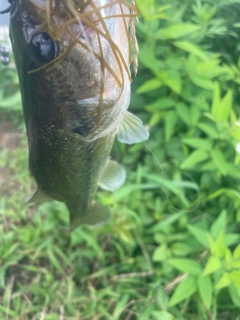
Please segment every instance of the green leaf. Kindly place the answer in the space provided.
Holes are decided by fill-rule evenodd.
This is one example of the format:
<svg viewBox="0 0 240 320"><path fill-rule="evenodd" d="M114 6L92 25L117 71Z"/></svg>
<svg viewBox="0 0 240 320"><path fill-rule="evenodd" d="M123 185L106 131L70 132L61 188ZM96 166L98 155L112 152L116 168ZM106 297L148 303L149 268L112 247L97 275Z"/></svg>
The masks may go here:
<svg viewBox="0 0 240 320"><path fill-rule="evenodd" d="M235 249L233 253L233 258L237 259L240 258L240 243Z"/></svg>
<svg viewBox="0 0 240 320"><path fill-rule="evenodd" d="M221 263L220 259L214 256L211 256L208 261L203 272L203 275L206 275L211 274L220 269L221 267Z"/></svg>
<svg viewBox="0 0 240 320"><path fill-rule="evenodd" d="M171 307L175 305L189 297L195 293L197 289L196 281L195 277L191 276L189 276L183 280L177 287L174 292L169 302L169 307Z"/></svg>
<svg viewBox="0 0 240 320"><path fill-rule="evenodd" d="M172 111L168 111L165 118L165 138L166 142L170 140L171 136L172 136L175 129L176 125L178 119L177 118L176 112Z"/></svg>
<svg viewBox="0 0 240 320"><path fill-rule="evenodd" d="M212 107L211 112L214 118L216 118L218 114L220 105L221 104L220 87L218 82L215 82L214 85L213 96L212 103Z"/></svg>
<svg viewBox="0 0 240 320"><path fill-rule="evenodd" d="M168 27L169 28L162 29L157 32L156 31L155 37L158 39L165 39L163 40L172 39L176 39L197 31L201 28L200 27L196 25L192 24L182 23L184 24L180 24Z"/></svg>
<svg viewBox="0 0 240 320"><path fill-rule="evenodd" d="M221 101L220 92L220 88L218 83L215 83L214 88L212 106L212 114L216 122L223 122L227 120L230 114L230 112L232 108L232 102L233 96L232 91L230 88L225 95Z"/></svg>
<svg viewBox="0 0 240 320"><path fill-rule="evenodd" d="M165 71L158 72L157 75L160 80L161 81L172 90L175 92L175 93L180 94L182 86L182 81L179 72L176 70L173 72L168 71L164 70Z"/></svg>
<svg viewBox="0 0 240 320"><path fill-rule="evenodd" d="M209 90L213 90L214 86L213 82L210 80L203 77L198 76L193 74L189 74L190 77L193 83L197 86L204 89Z"/></svg>
<svg viewBox="0 0 240 320"><path fill-rule="evenodd" d="M181 218L185 213L186 212L179 212L174 214L173 214L156 224L148 230L150 233L154 233L165 229L166 228L170 225L171 225Z"/></svg>
<svg viewBox="0 0 240 320"><path fill-rule="evenodd" d="M212 304L212 298L213 288L212 284L211 279L209 276L205 276L201 275L198 278L198 290L202 300L207 309L210 309Z"/></svg>
<svg viewBox="0 0 240 320"><path fill-rule="evenodd" d="M124 309L124 307L127 303L129 299L129 298L128 294L124 294L121 298L122 299L118 301L112 315L112 319L119 319L119 318L122 313Z"/></svg>
<svg viewBox="0 0 240 320"><path fill-rule="evenodd" d="M228 119L230 112L232 108L232 106L233 94L231 89L229 89L224 97L221 102L221 109L219 110L220 112L218 117L218 121L226 121Z"/></svg>
<svg viewBox="0 0 240 320"><path fill-rule="evenodd" d="M174 106L174 100L169 97L165 97L167 98L160 98L155 101L152 103L147 105L146 108L149 112L156 112L156 111L170 108Z"/></svg>
<svg viewBox="0 0 240 320"><path fill-rule="evenodd" d="M161 310L166 310L167 308L168 303L169 299L169 297L163 288L163 287L160 286L158 289L157 294L157 303Z"/></svg>
<svg viewBox="0 0 240 320"><path fill-rule="evenodd" d="M55 267L61 274L65 274L64 269L63 269L61 264L60 262L53 253L52 250L53 249L49 249L47 253L48 253L49 260L51 261L51 262Z"/></svg>
<svg viewBox="0 0 240 320"><path fill-rule="evenodd" d="M188 169L193 167L197 164L206 160L209 158L208 152L202 149L200 149L191 153L183 162L180 167L182 168L180 169Z"/></svg>
<svg viewBox="0 0 240 320"><path fill-rule="evenodd" d="M176 104L176 111L178 115L179 118L189 126L191 126L190 112L188 107L184 103L180 102Z"/></svg>
<svg viewBox="0 0 240 320"><path fill-rule="evenodd" d="M240 192L239 192L236 190L228 188L221 188L214 192L209 195L206 199L208 201L216 198L217 197L221 196L223 194L234 200L239 201L240 199Z"/></svg>
<svg viewBox="0 0 240 320"><path fill-rule="evenodd" d="M240 179L240 171L238 167L233 163L231 163L227 162L225 168L228 176L229 175L231 177L233 177L235 179Z"/></svg>
<svg viewBox="0 0 240 320"><path fill-rule="evenodd" d="M226 234L225 235L225 242L226 246L236 245L236 244L240 242L240 235L237 233L228 233Z"/></svg>
<svg viewBox="0 0 240 320"><path fill-rule="evenodd" d="M219 234L221 232L225 231L226 224L227 220L227 212L226 210L222 210L222 211L218 217L214 222L211 227L210 231L213 237L216 238Z"/></svg>
<svg viewBox="0 0 240 320"><path fill-rule="evenodd" d="M214 90L214 82L211 80L215 77L218 76L227 72L225 68L220 66L220 62L219 59L214 58L210 60L206 61L200 61L199 58L192 54L190 54L188 59L186 63L186 70L190 78L194 84L202 88L209 90Z"/></svg>
<svg viewBox="0 0 240 320"><path fill-rule="evenodd" d="M20 91L18 91L12 95L5 98L6 99L1 99L0 104L0 109L3 108L11 108L11 110L20 110L22 106L21 100L21 96Z"/></svg>
<svg viewBox="0 0 240 320"><path fill-rule="evenodd" d="M162 319L160 320L172 320L174 319L173 315L166 311L154 311L152 314L154 318L154 319L158 320ZM145 320L147 320L146 317Z"/></svg>
<svg viewBox="0 0 240 320"><path fill-rule="evenodd" d="M240 271L238 270L233 270L230 275L232 282L233 280L234 285L237 289L238 290L240 291Z"/></svg>
<svg viewBox="0 0 240 320"><path fill-rule="evenodd" d="M226 245L225 240L225 236L223 231L221 231L218 235L216 240L214 240L210 234L207 234L208 240L209 241L211 254L216 256L220 258L221 258L225 256Z"/></svg>
<svg viewBox="0 0 240 320"><path fill-rule="evenodd" d="M228 286L229 294L234 305L238 307L239 309L240 307L240 291L238 291L236 287L235 287L233 283L232 283Z"/></svg>
<svg viewBox="0 0 240 320"><path fill-rule="evenodd" d="M14 310L9 309L9 307L1 306L0 305L0 310L4 312L5 315L6 313L7 317L4 316L5 319L8 319L10 315L12 318L13 319L17 319L19 315L18 312L17 312Z"/></svg>
<svg viewBox="0 0 240 320"><path fill-rule="evenodd" d="M154 79L151 79L145 82L138 88L136 92L139 94L149 92L157 89L161 87L162 86L162 82L158 79L156 78L152 78Z"/></svg>
<svg viewBox="0 0 240 320"><path fill-rule="evenodd" d="M221 150L219 149L213 149L211 152L211 157L217 169L225 176L227 173L227 162L226 162L223 154Z"/></svg>
<svg viewBox="0 0 240 320"><path fill-rule="evenodd" d="M221 62L219 58L213 56L211 60L205 61L201 61L195 57L196 62L196 73L200 76L207 79L212 79L220 75L228 73L228 70L223 66L221 66Z"/></svg>
<svg viewBox="0 0 240 320"><path fill-rule="evenodd" d="M166 245L162 245L160 246L156 249L154 250L153 255L153 261L162 261L166 260L169 255L168 252Z"/></svg>
<svg viewBox="0 0 240 320"><path fill-rule="evenodd" d="M229 273L224 273L220 279L217 283L215 287L217 289L221 289L228 286L229 285L231 281L231 277L230 277Z"/></svg>
<svg viewBox="0 0 240 320"><path fill-rule="evenodd" d="M139 317L139 320L146 320L152 318L149 316L151 316L154 309L154 305L152 304L144 310Z"/></svg>
<svg viewBox="0 0 240 320"><path fill-rule="evenodd" d="M149 126L152 127L156 125L156 124L160 122L160 121L163 117L163 114L159 112L160 113L155 113L157 112L153 113L151 117L149 122Z"/></svg>
<svg viewBox="0 0 240 320"><path fill-rule="evenodd" d="M172 250L173 255L178 256L185 256L190 253L193 249L186 243L182 242L183 243L179 242L175 242L177 243L173 243L171 247L171 252Z"/></svg>
<svg viewBox="0 0 240 320"><path fill-rule="evenodd" d="M228 248L226 248L225 251L225 270L231 270L233 267L233 263L234 259L233 259L231 250Z"/></svg>
<svg viewBox="0 0 240 320"><path fill-rule="evenodd" d="M205 133L205 134L210 137L208 138L216 139L218 138L218 134L217 130L214 125L214 123L210 124L206 123L198 123L197 125L201 131Z"/></svg>
<svg viewBox="0 0 240 320"><path fill-rule="evenodd" d="M196 127L197 123L198 123L199 119L201 116L199 107L198 107L195 105L191 105L190 108L190 115L192 127Z"/></svg>
<svg viewBox="0 0 240 320"><path fill-rule="evenodd" d="M188 137L190 138L184 138L183 137L182 142L194 148L201 149L211 150L212 146L212 140L208 139L203 139L192 137Z"/></svg>
<svg viewBox="0 0 240 320"><path fill-rule="evenodd" d="M175 258L177 259L170 259L166 262L178 270L182 272L187 273L194 275L196 275L200 273L201 272L201 268L199 264L195 261L190 259L180 259Z"/></svg>
<svg viewBox="0 0 240 320"><path fill-rule="evenodd" d="M187 227L189 231L196 240L203 246L207 248L209 248L209 243L207 239L207 232L203 229L196 226L192 225L189 224Z"/></svg>
<svg viewBox="0 0 240 320"><path fill-rule="evenodd" d="M208 60L207 55L197 46L192 43L185 41L177 41L172 43L179 48L184 50L197 56L201 59L205 60L206 61Z"/></svg>
<svg viewBox="0 0 240 320"><path fill-rule="evenodd" d="M171 7L167 5L158 7L158 9L155 5L155 1L153 0L137 0L137 6L145 20L150 21L157 19L165 19L167 18L164 12L165 11L169 8Z"/></svg>
<svg viewBox="0 0 240 320"><path fill-rule="evenodd" d="M139 59L146 67L155 72L159 69L158 66L159 66L158 62L153 53L154 52L149 51L149 48L146 48L142 47L138 57Z"/></svg>

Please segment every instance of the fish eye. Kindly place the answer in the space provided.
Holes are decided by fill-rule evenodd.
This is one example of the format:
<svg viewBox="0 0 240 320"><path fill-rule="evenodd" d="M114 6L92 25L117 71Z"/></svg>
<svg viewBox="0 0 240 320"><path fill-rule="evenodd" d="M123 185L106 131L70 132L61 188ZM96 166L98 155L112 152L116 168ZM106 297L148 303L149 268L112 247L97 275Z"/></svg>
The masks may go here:
<svg viewBox="0 0 240 320"><path fill-rule="evenodd" d="M57 42L51 39L47 32L43 31L40 31L33 34L29 45L30 47L30 54L32 59L36 62L42 64L48 63L52 61L53 59L57 57L58 53L58 47Z"/></svg>

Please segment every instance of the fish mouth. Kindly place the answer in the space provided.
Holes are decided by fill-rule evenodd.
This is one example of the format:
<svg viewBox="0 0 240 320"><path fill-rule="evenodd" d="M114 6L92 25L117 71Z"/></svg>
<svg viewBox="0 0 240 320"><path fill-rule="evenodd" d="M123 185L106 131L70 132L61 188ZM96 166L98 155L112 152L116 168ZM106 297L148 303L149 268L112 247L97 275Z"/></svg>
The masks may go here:
<svg viewBox="0 0 240 320"><path fill-rule="evenodd" d="M119 95L123 89L127 77L130 82L131 78L129 69L130 59L130 40L128 30L130 11L128 4L125 0L114 1L112 0L21 0L23 9L28 7L28 15L24 10L22 16L28 26L24 31L24 35L26 43L30 44L27 49L30 56L37 66L31 73L53 65L54 61L58 62L67 55L76 44L79 44L100 62L101 74L101 80L99 92L105 92L109 90L114 86L121 88ZM41 53L52 49L53 52L42 59L36 59L34 52L31 51L31 44L36 41ZM63 38L69 42L68 47L63 51L59 50L59 43ZM81 96L78 100L90 98L93 96ZM48 41L44 41L47 37L49 37Z"/></svg>
<svg viewBox="0 0 240 320"><path fill-rule="evenodd" d="M61 53L62 59L73 48L74 44L78 44L83 47L98 59L101 63L102 67L102 71L106 69L115 79L120 88L123 84L123 68L127 73L130 81L131 79L129 70L130 58L130 40L128 32L129 16L136 17L136 12L130 15L129 4L124 0L120 0L116 1L112 0L16 0L20 11L20 19L23 25L23 32L26 44L30 44L34 37L41 32L45 33L44 39L47 33L50 39L56 43L55 47L58 48L58 42L62 39L68 39L68 47L65 53L59 51L52 55L55 60ZM118 66L115 70L111 67L112 61L108 62L108 56L114 60L114 64ZM40 60L39 66L43 65ZM31 51L29 53L31 58Z"/></svg>
<svg viewBox="0 0 240 320"><path fill-rule="evenodd" d="M129 21L138 15L136 7L127 0L15 0L18 5L18 11L14 16L11 22L15 33L20 35L13 38L18 39L20 46L25 48L32 62L29 66L28 75L44 71L40 74L47 80L43 85L55 90L53 94L54 98L53 103L63 105L70 113L77 108L77 115L84 116L84 120L87 124L86 135L89 140L95 140L109 132L110 127L116 126L129 105L129 99L125 96L130 95L129 90L131 78L129 67L130 61L130 48ZM87 72L87 77L79 78L81 85L71 79L78 79L79 74L86 76L82 67L83 63ZM69 85L61 91L63 80ZM38 93L44 99L42 88ZM75 121L75 116L66 115L68 122L68 116ZM69 126L68 130L72 132L72 125ZM66 66L74 67L66 70ZM118 119L113 121L113 116ZM124 103L124 107L118 103ZM134 34L131 29L130 35ZM111 118L108 116L112 112Z"/></svg>

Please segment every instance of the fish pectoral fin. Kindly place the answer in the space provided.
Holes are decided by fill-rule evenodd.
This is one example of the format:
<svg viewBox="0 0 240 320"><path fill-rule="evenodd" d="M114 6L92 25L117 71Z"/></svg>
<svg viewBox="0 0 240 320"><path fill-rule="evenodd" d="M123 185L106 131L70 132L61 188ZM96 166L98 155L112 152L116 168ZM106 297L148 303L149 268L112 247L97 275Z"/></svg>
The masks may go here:
<svg viewBox="0 0 240 320"><path fill-rule="evenodd" d="M77 226L78 225L86 224L94 226L97 226L105 224L109 219L110 217L110 213L109 209L105 206L97 202L95 202L91 208L89 210L84 218L78 220L80 221L76 222L78 221L74 221L74 223L71 223L71 227L73 228Z"/></svg>
<svg viewBox="0 0 240 320"><path fill-rule="evenodd" d="M123 166L120 165L116 162L112 160L108 160L103 170L102 174L98 183L100 187L106 190L110 191L114 191L118 189L125 181L126 177L126 172Z"/></svg>
<svg viewBox="0 0 240 320"><path fill-rule="evenodd" d="M149 134L147 130L144 126L141 120L130 112L126 112L126 114L120 124L118 128L117 137L120 142L128 144L132 144L148 140Z"/></svg>
<svg viewBox="0 0 240 320"><path fill-rule="evenodd" d="M43 203L43 202L52 200L52 198L48 197L39 187L38 189L27 197L26 198L23 203L23 205L25 205L29 204L34 203L38 204Z"/></svg>

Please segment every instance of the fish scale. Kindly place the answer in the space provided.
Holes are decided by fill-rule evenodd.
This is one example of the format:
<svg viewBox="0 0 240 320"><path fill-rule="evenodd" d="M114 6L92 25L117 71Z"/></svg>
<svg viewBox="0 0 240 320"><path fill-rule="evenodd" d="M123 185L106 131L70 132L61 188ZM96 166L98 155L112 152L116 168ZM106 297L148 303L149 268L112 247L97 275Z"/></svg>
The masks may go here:
<svg viewBox="0 0 240 320"><path fill-rule="evenodd" d="M29 163L30 171L37 183L38 189L24 201L27 204L32 202L37 203L54 199L65 203L69 209L71 227L74 228L80 224L100 225L109 219L109 209L94 200L98 186L110 191L115 191L124 183L126 175L124 168L108 158L116 135L120 142L131 144L149 139L148 133L141 120L127 111L130 102L129 51L129 39L127 27L130 14L127 2L121 1L102 0L80 1L78 5L83 5L84 10L73 14L70 0L54 1L54 5L69 11L59 17L53 12L48 17L46 1L16 0L12 2L10 26L10 36L19 77L23 108L29 146ZM59 31L58 27L65 23L62 17L71 17L71 24ZM96 7L100 12L95 12ZM55 25L56 20L59 24Z"/></svg>
<svg viewBox="0 0 240 320"><path fill-rule="evenodd" d="M86 142L73 135L66 133L66 131L57 129L56 126L50 126L48 127L38 128L37 139L34 143L37 151L34 158L31 156L30 169L32 174L38 183L38 187L50 197L59 201L65 202L68 207L71 214L71 222L73 223L78 219L80 223L80 217L85 217L94 199L97 187L97 181L99 180L101 172L108 158L115 136L116 131L91 143Z"/></svg>

